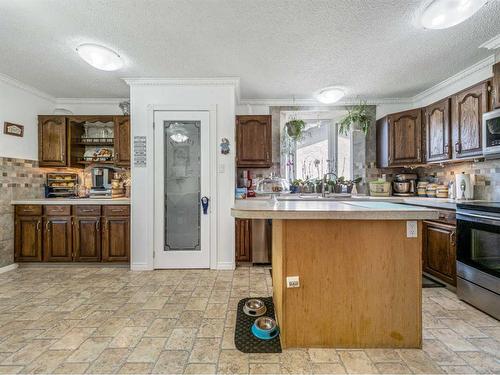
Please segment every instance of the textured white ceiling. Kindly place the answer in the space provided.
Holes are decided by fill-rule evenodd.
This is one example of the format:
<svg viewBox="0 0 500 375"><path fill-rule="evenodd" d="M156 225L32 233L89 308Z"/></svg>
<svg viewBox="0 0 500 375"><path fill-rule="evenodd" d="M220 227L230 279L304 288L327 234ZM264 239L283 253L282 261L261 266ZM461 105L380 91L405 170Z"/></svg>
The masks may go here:
<svg viewBox="0 0 500 375"><path fill-rule="evenodd" d="M451 29L436 31L424 30L415 26L415 17L425 4L418 0L142 0L0 0L0 73L4 73L57 97L128 97L128 87L119 77L210 77L237 76L241 78L241 97L248 99L311 98L315 90L326 85L341 85L346 87L348 96L375 98L409 97L458 72L492 53L477 47L500 32L500 2L492 0L472 18ZM114 49L126 59L126 66L119 72L101 72L81 61L73 49L82 42L100 43Z"/></svg>

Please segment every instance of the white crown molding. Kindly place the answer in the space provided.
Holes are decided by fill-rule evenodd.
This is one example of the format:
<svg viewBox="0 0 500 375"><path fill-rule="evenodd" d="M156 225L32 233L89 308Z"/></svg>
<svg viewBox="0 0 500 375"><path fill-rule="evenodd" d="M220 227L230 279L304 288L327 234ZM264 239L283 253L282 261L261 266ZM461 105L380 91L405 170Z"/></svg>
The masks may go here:
<svg viewBox="0 0 500 375"><path fill-rule="evenodd" d="M44 99L53 102L57 100L52 96L46 93L20 81L14 78L4 74L0 73L0 81L13 87L17 88Z"/></svg>
<svg viewBox="0 0 500 375"><path fill-rule="evenodd" d="M495 62L495 55L491 55L456 74L433 86L428 89L421 92L417 94L410 99L413 103L417 103L423 101L428 97L442 90L451 85L456 83L481 70L492 66Z"/></svg>
<svg viewBox="0 0 500 375"><path fill-rule="evenodd" d="M323 106L327 107L338 106L346 106L359 104L360 98L345 98L335 103L329 104L325 104L313 99L241 99L239 103L241 105L254 105L277 106ZM367 105L390 104L408 104L410 99L402 98L373 98L365 100Z"/></svg>
<svg viewBox="0 0 500 375"><path fill-rule="evenodd" d="M90 104L118 104L124 101L130 100L130 98L56 98L56 105L69 105Z"/></svg>
<svg viewBox="0 0 500 375"><path fill-rule="evenodd" d="M479 48L484 48L490 50L494 50L500 48L500 34L497 35L479 46Z"/></svg>

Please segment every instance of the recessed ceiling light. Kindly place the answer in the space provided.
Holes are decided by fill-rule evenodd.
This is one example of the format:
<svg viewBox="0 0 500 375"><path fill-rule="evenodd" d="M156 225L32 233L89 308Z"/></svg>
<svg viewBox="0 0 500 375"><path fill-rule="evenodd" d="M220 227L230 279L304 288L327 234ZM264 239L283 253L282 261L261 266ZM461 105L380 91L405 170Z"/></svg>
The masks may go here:
<svg viewBox="0 0 500 375"><path fill-rule="evenodd" d="M94 44L82 44L76 48L76 50L81 58L89 64L98 69L108 71L114 71L120 69L123 65L123 61L119 54L112 50L106 47L100 45Z"/></svg>
<svg viewBox="0 0 500 375"><path fill-rule="evenodd" d="M326 104L331 104L336 102L340 100L345 94L344 90L338 87L327 87L318 91L315 95L316 99L320 102Z"/></svg>
<svg viewBox="0 0 500 375"><path fill-rule="evenodd" d="M483 6L489 1L487 0L433 0L430 4L423 12L421 16L421 23L424 28L431 29L445 29L456 25L464 21L473 15Z"/></svg>

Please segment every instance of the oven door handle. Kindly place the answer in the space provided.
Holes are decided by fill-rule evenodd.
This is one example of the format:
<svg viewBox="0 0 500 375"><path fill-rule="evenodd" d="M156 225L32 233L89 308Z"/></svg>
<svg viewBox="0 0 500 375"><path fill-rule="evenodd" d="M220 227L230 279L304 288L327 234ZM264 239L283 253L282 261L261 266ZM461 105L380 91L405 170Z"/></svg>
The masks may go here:
<svg viewBox="0 0 500 375"><path fill-rule="evenodd" d="M478 219L474 221L483 222L491 225L500 226L500 217L496 217L492 216L484 215L469 213L468 213L461 212L457 213L457 219L459 219L463 216ZM465 217L464 220L468 220Z"/></svg>

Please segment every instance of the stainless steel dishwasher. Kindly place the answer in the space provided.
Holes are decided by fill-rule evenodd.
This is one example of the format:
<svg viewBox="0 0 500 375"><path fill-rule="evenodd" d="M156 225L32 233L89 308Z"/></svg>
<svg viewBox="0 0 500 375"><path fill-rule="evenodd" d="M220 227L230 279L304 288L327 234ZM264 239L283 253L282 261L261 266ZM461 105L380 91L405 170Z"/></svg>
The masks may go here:
<svg viewBox="0 0 500 375"><path fill-rule="evenodd" d="M271 263L272 255L272 221L267 219L252 219L252 263L262 264Z"/></svg>

